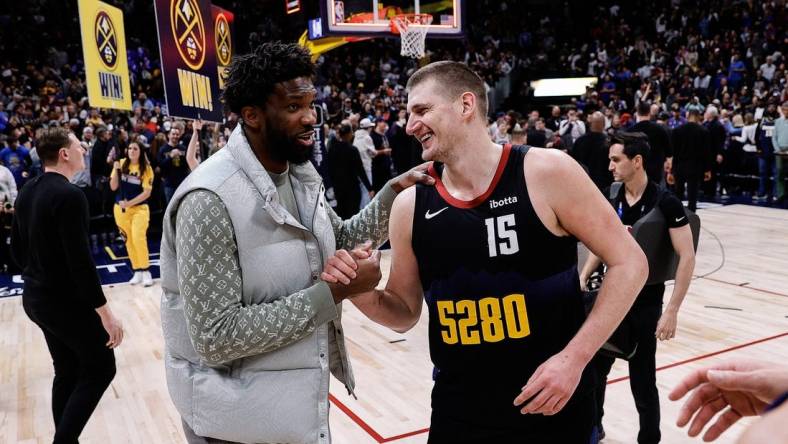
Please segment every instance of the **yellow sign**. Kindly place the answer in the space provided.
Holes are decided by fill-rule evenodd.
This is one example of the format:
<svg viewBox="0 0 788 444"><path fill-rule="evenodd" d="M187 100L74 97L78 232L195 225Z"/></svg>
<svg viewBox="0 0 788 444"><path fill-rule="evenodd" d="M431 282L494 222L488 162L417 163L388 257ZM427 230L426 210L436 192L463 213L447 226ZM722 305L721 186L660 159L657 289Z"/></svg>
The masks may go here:
<svg viewBox="0 0 788 444"><path fill-rule="evenodd" d="M93 107L131 110L131 92L126 51L123 15L121 10L96 0L78 0L84 61L89 102Z"/></svg>
<svg viewBox="0 0 788 444"><path fill-rule="evenodd" d="M205 26L198 2L195 0L170 0L170 22L173 36L175 40L175 45L182 59L187 66L194 70L199 70L202 66L205 60L206 50L206 37Z"/></svg>

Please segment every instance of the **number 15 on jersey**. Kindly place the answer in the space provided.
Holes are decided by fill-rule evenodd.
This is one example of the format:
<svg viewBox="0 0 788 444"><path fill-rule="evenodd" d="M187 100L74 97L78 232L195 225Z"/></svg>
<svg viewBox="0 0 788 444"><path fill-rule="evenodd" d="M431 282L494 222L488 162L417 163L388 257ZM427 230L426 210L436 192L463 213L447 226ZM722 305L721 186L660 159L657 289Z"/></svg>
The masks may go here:
<svg viewBox="0 0 788 444"><path fill-rule="evenodd" d="M515 217L513 213L507 215L485 219L487 234L489 254L490 257L495 257L499 255L511 255L517 253L519 249L517 234L515 230Z"/></svg>

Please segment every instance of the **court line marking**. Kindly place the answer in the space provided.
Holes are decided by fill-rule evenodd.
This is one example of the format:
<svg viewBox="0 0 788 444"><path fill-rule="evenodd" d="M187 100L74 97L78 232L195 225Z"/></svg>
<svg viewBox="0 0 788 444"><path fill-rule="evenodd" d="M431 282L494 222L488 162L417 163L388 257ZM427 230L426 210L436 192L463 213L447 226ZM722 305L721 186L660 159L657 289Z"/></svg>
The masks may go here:
<svg viewBox="0 0 788 444"><path fill-rule="evenodd" d="M705 359L754 345L788 336L788 332L784 332L779 334L745 343L726 348L721 350L697 356L684 360L676 362L655 368L657 372ZM606 383L609 385L629 379L629 376L625 376L610 380Z"/></svg>
<svg viewBox="0 0 788 444"><path fill-rule="evenodd" d="M387 443L425 433L429 432L429 428L425 428L386 438L381 435L349 408L330 393L328 396L330 402L343 412L354 422L378 443ZM697 356L656 368L657 372L705 359L740 349L772 340L788 336L788 332L784 332L779 334L726 348L721 350ZM610 380L606 383L609 385L623 381L628 380L629 376L622 377Z"/></svg>
<svg viewBox="0 0 788 444"><path fill-rule="evenodd" d="M781 293L773 291L750 286L749 283L745 283L739 284L718 279L709 277L698 277L701 279L709 280L715 282L729 285L747 289L768 294L785 297L788 297L788 294Z"/></svg>

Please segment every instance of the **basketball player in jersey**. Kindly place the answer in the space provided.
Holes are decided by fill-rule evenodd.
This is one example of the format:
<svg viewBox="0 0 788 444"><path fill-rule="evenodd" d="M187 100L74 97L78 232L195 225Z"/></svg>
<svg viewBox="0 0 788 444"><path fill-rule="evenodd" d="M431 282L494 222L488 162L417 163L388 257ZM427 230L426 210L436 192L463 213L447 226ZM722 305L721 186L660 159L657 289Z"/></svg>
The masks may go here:
<svg viewBox="0 0 788 444"><path fill-rule="evenodd" d="M590 443L594 438L593 376L585 372L586 365L625 315L648 275L645 256L578 163L560 151L494 144L486 133L487 104L483 80L464 64L444 61L427 65L412 75L408 83L408 132L423 144L423 159L435 161L429 172L436 180L435 187L410 188L399 195L393 205L389 227L392 250L391 274L385 290L360 295L352 300L369 318L400 332L408 331L419 320L424 298L429 311L430 354L435 367L429 443ZM593 311L585 318L578 280L576 243L578 239L612 266Z"/></svg>

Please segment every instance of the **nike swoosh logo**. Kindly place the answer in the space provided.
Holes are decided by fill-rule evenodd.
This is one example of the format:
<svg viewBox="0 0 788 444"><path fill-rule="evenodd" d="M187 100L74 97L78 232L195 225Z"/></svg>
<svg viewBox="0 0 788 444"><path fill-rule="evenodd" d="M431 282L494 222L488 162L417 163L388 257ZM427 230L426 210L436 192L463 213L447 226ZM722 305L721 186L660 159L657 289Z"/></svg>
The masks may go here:
<svg viewBox="0 0 788 444"><path fill-rule="evenodd" d="M428 211L425 213L425 219L428 220L433 218L442 212L448 209L450 207L445 207L441 209L434 213L430 213L430 210L426 210Z"/></svg>
<svg viewBox="0 0 788 444"><path fill-rule="evenodd" d="M679 222L685 218L686 216L684 217L677 218L676 217L675 222Z"/></svg>

